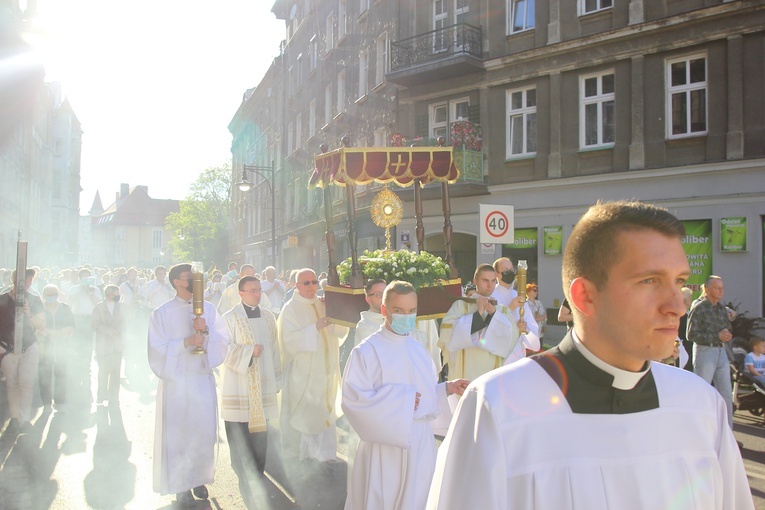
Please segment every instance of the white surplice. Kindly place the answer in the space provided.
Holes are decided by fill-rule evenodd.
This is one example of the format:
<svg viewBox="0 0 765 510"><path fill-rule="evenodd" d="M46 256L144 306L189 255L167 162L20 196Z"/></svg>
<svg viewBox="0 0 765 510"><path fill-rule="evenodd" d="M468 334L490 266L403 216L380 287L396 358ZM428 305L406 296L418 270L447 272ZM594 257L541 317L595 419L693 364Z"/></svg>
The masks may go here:
<svg viewBox="0 0 765 510"><path fill-rule="evenodd" d="M471 332L473 315L477 310L477 304L456 300L446 314L441 325L440 346L448 353L449 371L449 378L463 378L472 380L489 371L502 366L505 361L522 341L519 341L519 332L511 312L506 306L499 304L488 326L474 333Z"/></svg>
<svg viewBox="0 0 765 510"><path fill-rule="evenodd" d="M340 412L339 400L340 396L339 339L347 334L347 328L332 324L320 330L316 328L317 319L326 316L324 302L318 298L309 300L296 293L284 306L278 318L279 341L283 367L284 388L281 395L280 428L284 457L313 458L320 461L335 460L337 443L335 424Z"/></svg>
<svg viewBox="0 0 765 510"><path fill-rule="evenodd" d="M439 384L435 365L424 347L411 337L398 335L385 328L381 329L354 348L346 365L343 381L342 406L348 420L361 439L348 475L350 481L345 510L418 510L424 507L435 463L436 449L431 422L440 416L447 421L451 415L446 397L446 383ZM416 392L421 394L418 409L414 409Z"/></svg>
<svg viewBox="0 0 765 510"><path fill-rule="evenodd" d="M183 345L184 339L194 333L193 324L194 318L192 304L176 296L153 311L149 321L148 344L149 364L159 379L156 401L156 419L154 453L154 490L162 494L179 493L200 485L213 483L214 477L214 449L217 437L217 408L216 385L212 369L222 363L226 356L229 339L227 328L210 302L204 302L204 317L209 331L205 344L206 354L195 354Z"/></svg>
<svg viewBox="0 0 765 510"><path fill-rule="evenodd" d="M438 344L438 331L434 320L431 319L427 320L416 320L416 329L409 334L424 347L430 354L436 366L439 372L442 366ZM385 317L381 313L368 310L360 312L360 320L357 324L354 339L354 345L357 345L377 331L383 325Z"/></svg>
<svg viewBox="0 0 765 510"><path fill-rule="evenodd" d="M536 361L528 358L489 373L473 383L463 395L445 441L441 446L427 506L427 510L463 510L469 508L485 510L534 509L567 510L661 509L682 510L744 510L754 508L743 465L734 436L727 423L727 412L720 396L700 378L677 368L654 363L651 367L661 407L629 414L574 414L559 387Z"/></svg>
<svg viewBox="0 0 765 510"><path fill-rule="evenodd" d="M266 279L261 280L262 296L267 296L270 303L269 309L278 315L284 303L284 297L286 293L286 285L279 279L275 279L272 283ZM272 287L276 290L271 291Z"/></svg>

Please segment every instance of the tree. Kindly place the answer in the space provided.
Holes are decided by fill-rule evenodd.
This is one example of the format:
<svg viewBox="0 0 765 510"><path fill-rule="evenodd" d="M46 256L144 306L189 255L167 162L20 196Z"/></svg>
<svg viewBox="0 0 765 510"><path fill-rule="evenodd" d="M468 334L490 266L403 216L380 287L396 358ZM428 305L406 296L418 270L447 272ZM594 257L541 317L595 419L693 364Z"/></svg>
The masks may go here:
<svg viewBox="0 0 765 510"><path fill-rule="evenodd" d="M179 211L168 216L166 220L166 227L172 234L169 244L173 254L173 263L197 260L203 262L207 271L213 262L224 263L228 246L231 181L231 165L227 163L222 166L205 169L192 184L186 199L180 201Z"/></svg>

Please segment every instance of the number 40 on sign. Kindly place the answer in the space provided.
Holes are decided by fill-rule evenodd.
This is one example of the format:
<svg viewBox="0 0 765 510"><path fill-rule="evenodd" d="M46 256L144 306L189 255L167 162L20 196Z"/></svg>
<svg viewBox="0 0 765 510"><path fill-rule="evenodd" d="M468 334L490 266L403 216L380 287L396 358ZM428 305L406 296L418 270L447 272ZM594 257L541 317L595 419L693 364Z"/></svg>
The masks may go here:
<svg viewBox="0 0 765 510"><path fill-rule="evenodd" d="M512 244L514 241L514 206L500 205L480 204L480 243L505 244Z"/></svg>

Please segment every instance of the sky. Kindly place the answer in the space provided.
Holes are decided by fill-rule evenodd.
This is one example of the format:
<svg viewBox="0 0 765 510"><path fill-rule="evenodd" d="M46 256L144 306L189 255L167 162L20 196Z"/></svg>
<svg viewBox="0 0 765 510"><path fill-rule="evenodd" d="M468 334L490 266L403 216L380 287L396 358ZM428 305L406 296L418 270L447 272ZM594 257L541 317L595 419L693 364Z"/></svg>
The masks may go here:
<svg viewBox="0 0 765 510"><path fill-rule="evenodd" d="M274 0L219 0L215 2L196 0L136 0L129 2L115 2L107 0L38 0L38 27L33 42L45 65L46 81L60 81L84 132L82 145L80 214L88 212L98 189L104 208L112 204L122 183L148 186L151 198L182 199L187 195L190 185L204 169L219 166L230 161L231 136L227 127L240 105L244 91L257 85L278 53L285 32L284 23L270 12Z"/></svg>

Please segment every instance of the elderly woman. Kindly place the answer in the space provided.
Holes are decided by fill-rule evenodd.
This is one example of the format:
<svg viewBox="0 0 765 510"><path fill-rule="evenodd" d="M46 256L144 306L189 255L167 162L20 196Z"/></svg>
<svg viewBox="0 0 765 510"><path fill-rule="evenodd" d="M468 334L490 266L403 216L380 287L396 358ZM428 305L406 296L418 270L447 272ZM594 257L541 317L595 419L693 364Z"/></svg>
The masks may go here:
<svg viewBox="0 0 765 510"><path fill-rule="evenodd" d="M108 399L110 406L119 404L120 372L125 343L124 337L125 327L125 315L122 308L120 290L116 285L110 284L104 288L104 300L94 307L92 318L92 327L96 334L96 357L99 371L98 378L97 401L99 405Z"/></svg>
<svg viewBox="0 0 765 510"><path fill-rule="evenodd" d="M539 326L539 337L541 342L544 336L547 317L546 309L542 302L538 298L538 288L537 284L532 282L526 285L526 293L529 306Z"/></svg>

